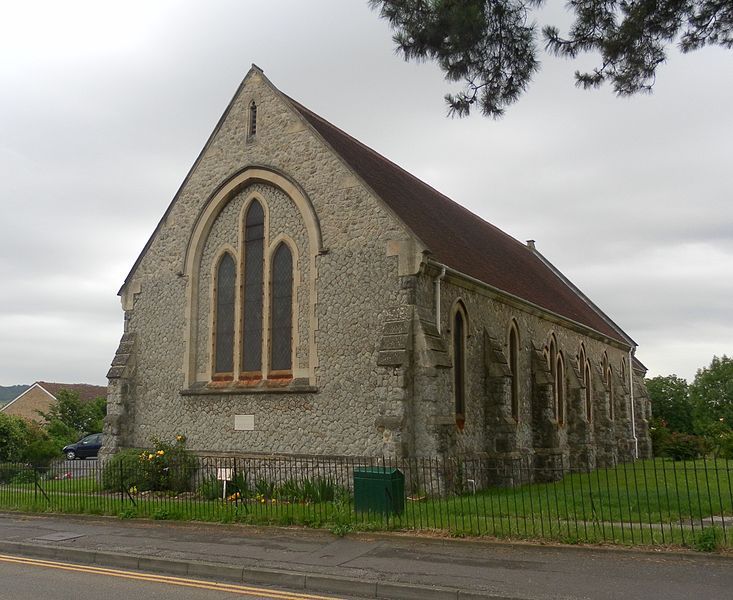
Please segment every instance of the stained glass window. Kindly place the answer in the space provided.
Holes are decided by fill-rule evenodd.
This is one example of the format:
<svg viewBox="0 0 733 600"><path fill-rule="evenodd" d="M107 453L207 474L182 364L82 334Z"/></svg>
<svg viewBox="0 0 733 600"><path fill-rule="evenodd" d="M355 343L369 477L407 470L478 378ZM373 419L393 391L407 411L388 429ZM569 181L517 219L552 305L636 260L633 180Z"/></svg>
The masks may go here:
<svg viewBox="0 0 733 600"><path fill-rule="evenodd" d="M293 264L291 251L286 244L282 243L278 247L274 255L272 265L271 345L271 359L270 370L275 371L290 371L292 367L292 305L293 283Z"/></svg>
<svg viewBox="0 0 733 600"><path fill-rule="evenodd" d="M244 250L244 294L242 357L242 370L244 374L257 374L261 372L262 358L263 308L264 213L258 201L253 201L247 212L245 221Z"/></svg>
<svg viewBox="0 0 733 600"><path fill-rule="evenodd" d="M233 373L235 296L236 276L236 268L235 261L230 253L226 253L220 260L216 275L215 349L215 374L229 374Z"/></svg>

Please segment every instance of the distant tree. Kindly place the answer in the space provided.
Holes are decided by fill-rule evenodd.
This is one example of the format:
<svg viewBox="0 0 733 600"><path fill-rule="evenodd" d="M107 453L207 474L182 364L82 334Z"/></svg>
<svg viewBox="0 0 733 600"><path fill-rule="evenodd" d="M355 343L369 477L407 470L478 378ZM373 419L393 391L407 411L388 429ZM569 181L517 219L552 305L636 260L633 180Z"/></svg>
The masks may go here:
<svg viewBox="0 0 733 600"><path fill-rule="evenodd" d="M663 422L670 431L685 433L693 433L694 429L693 422L693 406L690 399L687 381L674 375L659 376L646 380L646 385L652 404L653 417L659 422Z"/></svg>
<svg viewBox="0 0 733 600"><path fill-rule="evenodd" d="M711 427L718 428L722 425L727 428L733 427L733 360L725 355L721 357L714 356L709 367L699 368L692 384L690 384L690 396L695 409L696 426L703 432Z"/></svg>
<svg viewBox="0 0 733 600"><path fill-rule="evenodd" d="M106 399L102 397L95 399L90 402L82 402L77 392L62 389L58 392L55 402L50 405L48 412L38 412L47 422L47 429L54 438L62 441L69 438L74 441L84 434L101 432L106 411Z"/></svg>
<svg viewBox="0 0 733 600"><path fill-rule="evenodd" d="M20 417L7 414L0 412L0 462L21 462L24 458L24 449L28 439L28 423Z"/></svg>
<svg viewBox="0 0 733 600"><path fill-rule="evenodd" d="M450 114L466 116L476 104L485 116L498 117L524 92L539 66L536 43L538 35L533 12L545 5L545 0L369 0L369 4L395 29L394 41L406 60L435 60L450 82L464 81L465 89L456 95L446 94ZM584 88L597 87L608 80L618 95L625 96L652 90L657 67L666 60L666 46L676 42L683 53L709 45L733 48L733 1L725 0L571 0L567 4L575 19L566 38L562 36L556 26L544 26L542 33L546 48L556 55L573 58L582 53L599 54L599 65L590 72L575 71L576 84Z"/></svg>
<svg viewBox="0 0 733 600"><path fill-rule="evenodd" d="M35 465L46 465L60 453L60 449L53 441L47 432L36 423L23 419L22 417L0 413L0 463L31 463Z"/></svg>

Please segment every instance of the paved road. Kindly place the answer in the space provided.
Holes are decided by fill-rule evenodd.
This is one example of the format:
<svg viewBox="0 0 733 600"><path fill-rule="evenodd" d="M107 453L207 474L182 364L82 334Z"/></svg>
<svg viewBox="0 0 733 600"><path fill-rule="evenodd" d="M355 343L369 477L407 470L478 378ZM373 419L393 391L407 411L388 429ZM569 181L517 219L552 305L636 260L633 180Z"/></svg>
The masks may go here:
<svg viewBox="0 0 733 600"><path fill-rule="evenodd" d="M51 561L0 556L0 600L78 600L83 599L126 600L137 598L148 600L222 600L247 598L265 600L315 600L315 596L265 588L230 584L221 584L200 580L196 580L80 565L64 564Z"/></svg>
<svg viewBox="0 0 733 600"><path fill-rule="evenodd" d="M288 586L279 579L262 579L264 569L288 574L296 589L317 590L309 584L330 585L329 578L341 578L344 588L319 587L330 592L357 593L352 582L375 582L368 591L357 592L369 597L384 597L386 590L400 598L395 589L404 585L444 588L520 600L733 600L733 556L710 556L698 553L612 551L596 548L498 544L446 539L435 540L394 535L357 535L339 539L325 532L298 529L262 528L149 521L0 514L0 544L11 554L14 542L27 548L38 544L51 560L72 560L73 553L86 555L87 562L101 564L109 558L101 553L114 553L115 558L135 558L134 568L180 573L201 573L201 564L236 571L238 580ZM198 564L198 570L180 570ZM455 592L452 597L459 600L462 596ZM412 594L411 598L427 598Z"/></svg>

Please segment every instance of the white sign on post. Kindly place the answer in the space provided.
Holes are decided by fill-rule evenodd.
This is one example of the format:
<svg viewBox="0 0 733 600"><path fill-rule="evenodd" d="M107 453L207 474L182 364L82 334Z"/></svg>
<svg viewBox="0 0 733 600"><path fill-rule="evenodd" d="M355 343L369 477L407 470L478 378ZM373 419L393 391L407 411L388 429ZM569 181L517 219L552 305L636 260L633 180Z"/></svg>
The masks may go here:
<svg viewBox="0 0 733 600"><path fill-rule="evenodd" d="M222 468L217 468L217 479L221 481L229 481L232 479L233 469L228 467Z"/></svg>
<svg viewBox="0 0 733 600"><path fill-rule="evenodd" d="M227 494L227 482L232 479L233 469L228 467L218 467L217 470L217 480L223 481L223 493L222 500L226 502Z"/></svg>

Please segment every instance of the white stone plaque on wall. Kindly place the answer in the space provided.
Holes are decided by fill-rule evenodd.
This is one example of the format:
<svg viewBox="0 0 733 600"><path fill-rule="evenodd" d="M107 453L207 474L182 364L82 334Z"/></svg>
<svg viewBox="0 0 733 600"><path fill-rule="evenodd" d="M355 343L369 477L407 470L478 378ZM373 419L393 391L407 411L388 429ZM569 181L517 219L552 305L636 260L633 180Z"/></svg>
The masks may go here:
<svg viewBox="0 0 733 600"><path fill-rule="evenodd" d="M255 429L254 424L254 415L235 415L234 422L234 427L235 431L252 431Z"/></svg>

